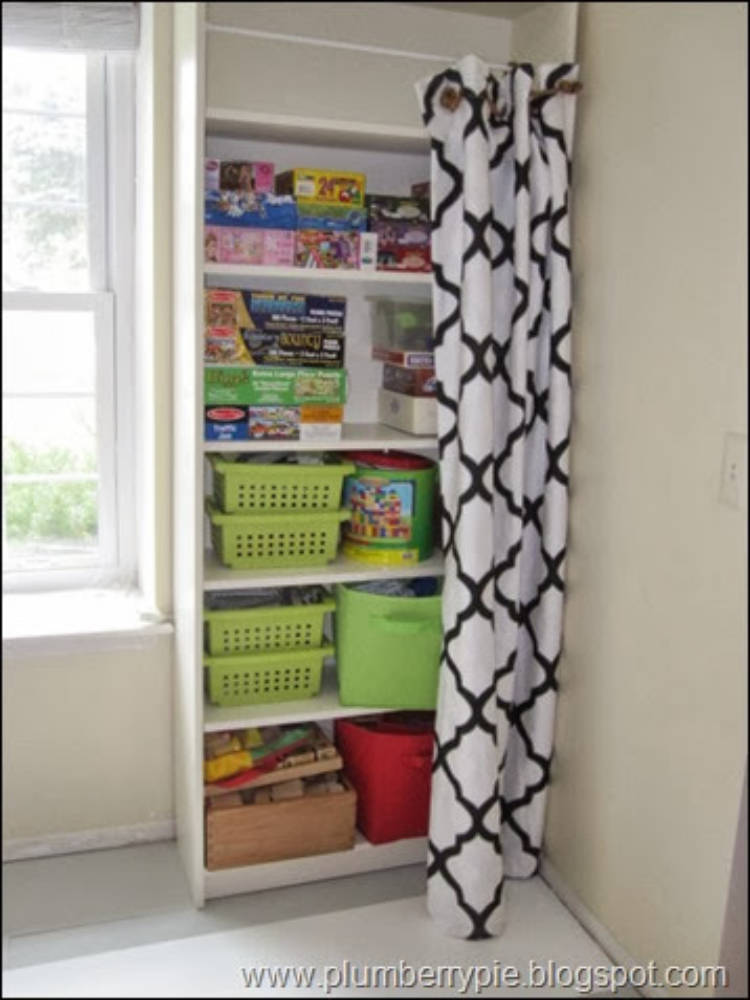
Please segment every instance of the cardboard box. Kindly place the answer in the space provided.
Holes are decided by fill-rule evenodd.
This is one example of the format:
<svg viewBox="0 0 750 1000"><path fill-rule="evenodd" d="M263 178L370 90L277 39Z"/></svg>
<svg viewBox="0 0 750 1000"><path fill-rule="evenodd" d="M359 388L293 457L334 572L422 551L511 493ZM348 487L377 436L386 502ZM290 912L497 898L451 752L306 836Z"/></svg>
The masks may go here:
<svg viewBox="0 0 750 1000"><path fill-rule="evenodd" d="M253 191L257 193L274 192L274 163L257 161L253 162L243 161L221 161L217 159L205 159L205 174L204 191L221 189Z"/></svg>
<svg viewBox="0 0 750 1000"><path fill-rule="evenodd" d="M303 199L297 199L297 228L310 230L318 229L322 230L346 232L356 231L362 232L367 230L367 215L364 209L360 207L351 207L347 205Z"/></svg>
<svg viewBox="0 0 750 1000"><path fill-rule="evenodd" d="M344 406L311 404L294 407L278 406L205 406L204 411L204 436L206 441L287 440L335 441L341 439Z"/></svg>
<svg viewBox="0 0 750 1000"><path fill-rule="evenodd" d="M276 292L261 290L249 290L212 288L204 290L204 327L229 326L240 329L283 332L293 330L306 331L313 329L328 333L344 333L346 313L346 299L342 296L307 295L300 293Z"/></svg>
<svg viewBox="0 0 750 1000"><path fill-rule="evenodd" d="M344 791L329 795L305 795L296 798L224 809L207 807L205 821L205 863L208 871L345 850L354 847L355 834L356 794L350 783L343 776Z"/></svg>
<svg viewBox="0 0 750 1000"><path fill-rule="evenodd" d="M314 329L291 330L279 332L241 329L239 333L242 350L233 363L242 363L262 365L337 368L344 368L344 337L337 333L327 333Z"/></svg>
<svg viewBox="0 0 750 1000"><path fill-rule="evenodd" d="M261 406L274 405L295 406L305 404L343 404L346 400L346 371L341 369L287 368L256 366L205 366L204 371L204 401L206 406Z"/></svg>
<svg viewBox="0 0 750 1000"><path fill-rule="evenodd" d="M371 350L372 359L414 369L434 369L434 351L412 351L393 349L383 346L375 345Z"/></svg>
<svg viewBox="0 0 750 1000"><path fill-rule="evenodd" d="M296 234L295 263L297 267L312 268L356 269L359 265L359 234L355 232L343 232L316 230L299 230Z"/></svg>
<svg viewBox="0 0 750 1000"><path fill-rule="evenodd" d="M395 392L418 397L430 397L436 395L436 376L434 368L413 368L387 363L383 367L383 388Z"/></svg>
<svg viewBox="0 0 750 1000"><path fill-rule="evenodd" d="M437 431L437 403L434 398L416 397L393 392L382 388L378 390L378 401L379 419L381 423L394 427L409 433L421 435L435 435Z"/></svg>
<svg viewBox="0 0 750 1000"><path fill-rule="evenodd" d="M272 193L258 193L239 190L211 190L205 192L204 209L204 225L265 229L294 230L298 228L297 217L297 206L294 198L290 196L279 196Z"/></svg>
<svg viewBox="0 0 750 1000"><path fill-rule="evenodd" d="M206 261L220 263L277 266L294 266L295 233L291 231L230 227L206 227L204 231L204 257Z"/></svg>
<svg viewBox="0 0 750 1000"><path fill-rule="evenodd" d="M378 258L377 270L412 272L432 272L430 246L407 246L382 243L379 238L378 249Z"/></svg>
<svg viewBox="0 0 750 1000"><path fill-rule="evenodd" d="M283 172L276 176L275 187L277 194L289 194L299 199L338 204L344 204L353 208L365 208L365 174L336 170L299 167Z"/></svg>
<svg viewBox="0 0 750 1000"><path fill-rule="evenodd" d="M431 226L427 223L391 222L376 221L370 224L370 231L378 235L378 246L387 246L429 248L431 243Z"/></svg>
<svg viewBox="0 0 750 1000"><path fill-rule="evenodd" d="M413 225L430 225L430 206L428 200L419 198L381 195L373 195L366 196L366 206L371 230L377 222L386 224L399 223Z"/></svg>

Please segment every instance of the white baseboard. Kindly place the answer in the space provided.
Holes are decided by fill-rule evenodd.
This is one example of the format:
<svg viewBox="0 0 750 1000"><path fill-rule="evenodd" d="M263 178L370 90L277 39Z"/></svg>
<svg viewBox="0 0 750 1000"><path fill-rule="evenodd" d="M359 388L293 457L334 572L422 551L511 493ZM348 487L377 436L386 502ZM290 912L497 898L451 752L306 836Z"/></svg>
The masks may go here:
<svg viewBox="0 0 750 1000"><path fill-rule="evenodd" d="M575 893L571 890L562 877L546 857L542 856L540 864L540 875L563 904L598 944L614 964L628 968L644 964L631 956L604 925L596 918ZM635 992L647 998L667 998L673 995L665 988L644 986L638 988Z"/></svg>
<svg viewBox="0 0 750 1000"><path fill-rule="evenodd" d="M126 826L88 830L26 838L7 839L3 842L2 861L6 862L112 848L175 839L176 835L176 824L174 820L165 820Z"/></svg>

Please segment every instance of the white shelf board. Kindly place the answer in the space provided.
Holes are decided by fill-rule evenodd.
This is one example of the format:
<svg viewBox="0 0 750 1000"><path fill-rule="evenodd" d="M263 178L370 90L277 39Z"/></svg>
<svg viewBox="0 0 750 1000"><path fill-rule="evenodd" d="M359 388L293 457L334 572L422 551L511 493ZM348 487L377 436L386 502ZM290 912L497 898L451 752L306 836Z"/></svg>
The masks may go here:
<svg viewBox="0 0 750 1000"><path fill-rule="evenodd" d="M292 724L363 715L371 715L397 711L398 707L344 706L339 701L337 677L335 664L331 661L324 666L320 692L316 697L278 703L228 707L221 707L205 703L203 730L209 732L248 727Z"/></svg>
<svg viewBox="0 0 750 1000"><path fill-rule="evenodd" d="M439 550L426 560L401 566L390 566L383 568L347 558L340 554L329 564L315 567L260 570L229 569L221 564L212 550L204 552L203 591L244 589L279 586L318 584L329 586L336 583L434 576L441 576L444 572L443 557Z"/></svg>
<svg viewBox="0 0 750 1000"><path fill-rule="evenodd" d="M365 150L422 153L429 156L430 138L426 128L322 118L318 119L226 108L208 107L205 116L206 135L213 137L251 139L258 142L265 141L353 148Z"/></svg>
<svg viewBox="0 0 750 1000"><path fill-rule="evenodd" d="M428 842L426 837L408 838L385 844L372 845L357 832L354 849L306 857L214 871L204 871L206 898L213 898L318 880L413 864L426 864L428 857Z"/></svg>
<svg viewBox="0 0 750 1000"><path fill-rule="evenodd" d="M203 448L206 453L229 452L229 453L286 451L332 451L370 449L384 450L393 449L399 450L418 448L425 449L438 447L437 437L415 435L378 423L343 423L342 428L342 435L339 440L301 441L204 441Z"/></svg>
<svg viewBox="0 0 750 1000"><path fill-rule="evenodd" d="M291 283L303 286L329 286L341 293L356 293L390 297L406 294L427 298L431 292L432 274L425 272L407 272L369 271L357 269L315 268L261 265L227 264L207 262L203 265L205 278L214 278L223 281L256 283L261 282L272 291L275 285L284 290Z"/></svg>

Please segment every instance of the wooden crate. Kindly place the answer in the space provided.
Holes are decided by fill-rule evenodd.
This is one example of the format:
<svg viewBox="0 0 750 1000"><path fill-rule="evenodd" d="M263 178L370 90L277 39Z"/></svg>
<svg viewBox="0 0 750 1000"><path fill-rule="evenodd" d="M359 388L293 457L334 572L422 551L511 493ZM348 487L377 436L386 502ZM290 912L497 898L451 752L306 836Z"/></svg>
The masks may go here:
<svg viewBox="0 0 750 1000"><path fill-rule="evenodd" d="M223 809L206 809L205 846L206 870L214 870L345 850L353 848L355 833L356 794L350 783L342 777L345 791L334 795L312 796L290 800Z"/></svg>

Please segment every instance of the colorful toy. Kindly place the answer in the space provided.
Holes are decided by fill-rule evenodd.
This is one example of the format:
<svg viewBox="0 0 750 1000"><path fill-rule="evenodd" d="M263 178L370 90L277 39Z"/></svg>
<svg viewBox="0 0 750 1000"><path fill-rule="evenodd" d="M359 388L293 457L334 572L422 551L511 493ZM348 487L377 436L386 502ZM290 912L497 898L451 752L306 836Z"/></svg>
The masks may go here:
<svg viewBox="0 0 750 1000"><path fill-rule="evenodd" d="M296 235L295 263L297 267L314 268L326 268L357 269L359 264L359 234L355 232L345 232L314 230L299 230Z"/></svg>

